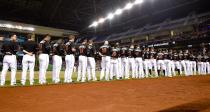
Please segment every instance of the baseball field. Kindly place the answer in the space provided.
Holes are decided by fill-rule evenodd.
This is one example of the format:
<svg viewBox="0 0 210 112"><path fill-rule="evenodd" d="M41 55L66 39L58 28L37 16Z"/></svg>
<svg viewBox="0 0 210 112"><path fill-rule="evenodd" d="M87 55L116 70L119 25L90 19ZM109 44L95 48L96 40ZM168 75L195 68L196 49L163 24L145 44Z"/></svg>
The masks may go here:
<svg viewBox="0 0 210 112"><path fill-rule="evenodd" d="M192 76L190 77L184 77L162 78L156 78L133 80L127 80L104 82L79 83L71 84L61 84L55 85L51 84L42 86L38 85L30 87L29 86L23 87L19 85L16 87L10 87L0 88L0 112L88 112L109 112L107 111L116 112L181 112L210 112L210 76ZM49 82L51 79L51 74L49 71L47 76ZM17 80L20 81L20 73L18 72L17 76ZM36 84L37 82L37 74L36 72ZM74 79L76 78L76 74L74 74ZM9 74L7 78L9 80Z"/></svg>

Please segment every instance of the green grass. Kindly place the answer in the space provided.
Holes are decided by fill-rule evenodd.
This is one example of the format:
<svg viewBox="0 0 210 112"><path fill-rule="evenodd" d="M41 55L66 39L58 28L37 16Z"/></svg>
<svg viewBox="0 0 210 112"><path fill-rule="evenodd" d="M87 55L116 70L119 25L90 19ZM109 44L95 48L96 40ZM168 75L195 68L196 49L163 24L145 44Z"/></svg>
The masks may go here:
<svg viewBox="0 0 210 112"><path fill-rule="evenodd" d="M49 84L53 84L52 79L52 71L48 71L46 75L47 83ZM22 86L20 81L21 79L21 71L18 71L16 74L17 86ZM5 87L10 87L10 80L11 78L10 79L10 75L11 77L10 72L8 72L6 78L6 82ZM38 71L35 71L34 80L34 82L35 80L34 85L39 85L38 80ZM64 71L61 71L60 75L61 83L63 83L64 79ZM75 72L74 72L72 77L73 81L76 81L77 77L77 73ZM28 81L29 77L29 73L28 72L27 77L26 86L29 86L29 79ZM96 71L97 79L99 79L100 75L100 74L101 73L97 72Z"/></svg>
<svg viewBox="0 0 210 112"><path fill-rule="evenodd" d="M46 75L47 80L47 84L50 85L50 84L54 84L52 81L52 71L48 71ZM18 86L22 86L20 81L21 79L21 71L18 71L16 75L17 85ZM5 87L10 87L10 72L8 72L6 76L6 82ZM38 71L35 71L34 82L35 80L34 85L40 85L38 82ZM64 79L64 71L61 71L60 75L61 83L59 84L63 84L64 82L63 83ZM78 83L80 82L76 82L77 76L77 72L74 72L72 78L74 82L74 83ZM28 72L27 77L26 86L30 86L29 83L29 79L28 81L29 77L29 73ZM100 73L101 72L97 71L96 72L97 79L100 79ZM149 78L154 78L154 75L150 75L152 76L149 76ZM165 76L161 76L159 77L163 77ZM114 80L116 80L115 78ZM123 80L125 80L124 78Z"/></svg>

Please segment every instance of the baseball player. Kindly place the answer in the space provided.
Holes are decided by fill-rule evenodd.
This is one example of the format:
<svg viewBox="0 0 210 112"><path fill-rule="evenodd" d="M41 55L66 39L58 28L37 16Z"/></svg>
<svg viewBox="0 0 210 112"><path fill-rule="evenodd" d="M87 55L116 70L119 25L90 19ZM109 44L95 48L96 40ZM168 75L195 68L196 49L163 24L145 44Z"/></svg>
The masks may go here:
<svg viewBox="0 0 210 112"><path fill-rule="evenodd" d="M209 75L210 73L210 58L208 58L207 67L207 71Z"/></svg>
<svg viewBox="0 0 210 112"><path fill-rule="evenodd" d="M93 81L97 81L95 70L96 70L96 65L95 58L94 58L96 54L96 49L94 45L93 44L93 40L89 40L89 42L87 48L87 67L88 77L88 81L93 80Z"/></svg>
<svg viewBox="0 0 210 112"><path fill-rule="evenodd" d="M105 73L105 80L108 81L109 81L109 74L110 66L110 62L111 56L110 58L111 46L110 48L109 43L110 42L106 41L105 40L104 45L101 46L99 50L99 54L102 58L101 63L101 67L100 80L103 80L104 78L104 71Z"/></svg>
<svg viewBox="0 0 210 112"><path fill-rule="evenodd" d="M191 75L190 72L190 66L189 55L189 51L187 49L184 53L184 55L183 55L186 68L186 72L185 75L187 76Z"/></svg>
<svg viewBox="0 0 210 112"><path fill-rule="evenodd" d="M81 81L82 82L86 82L86 77L87 63L87 47L86 43L87 45L87 40L84 40L80 46L79 46L78 50L79 56L79 60L78 65L79 63L78 68L78 73L77 82Z"/></svg>
<svg viewBox="0 0 210 112"><path fill-rule="evenodd" d="M39 84L46 84L46 73L48 68L49 62L49 55L51 52L51 48L50 41L51 37L48 33L47 35L45 35L44 39L40 42L39 47L39 54L40 52L39 57Z"/></svg>
<svg viewBox="0 0 210 112"><path fill-rule="evenodd" d="M153 47L152 47L149 53L150 53L150 57L149 61L150 61L149 67L150 75L152 73L152 69L154 69L155 75L155 77L158 77L157 66L157 59L156 61L157 54Z"/></svg>
<svg viewBox="0 0 210 112"><path fill-rule="evenodd" d="M118 51L118 70L119 68L118 72L121 80L122 78L122 70L121 72L122 68L122 59L120 55L121 55L120 51L121 53L121 49L119 43L116 43L116 48Z"/></svg>
<svg viewBox="0 0 210 112"><path fill-rule="evenodd" d="M62 55L63 57L65 52L64 50L64 46L63 41L64 40L60 39L53 45L53 66L52 77L52 81L56 84L60 82L60 71L62 67Z"/></svg>
<svg viewBox="0 0 210 112"><path fill-rule="evenodd" d="M203 68L203 74L206 75L207 73L207 68L209 57L205 54L204 53L203 65L202 70Z"/></svg>
<svg viewBox="0 0 210 112"><path fill-rule="evenodd" d="M190 70L190 74L195 75L197 74L196 59L196 56L192 53L191 52L190 59L190 68L191 66Z"/></svg>
<svg viewBox="0 0 210 112"><path fill-rule="evenodd" d="M144 55L143 53L144 57L144 64L145 76L146 78L150 76L148 75L151 74L151 71L149 71L149 66L151 66L151 64L149 60L150 59L150 55L149 48L145 48L144 51ZM150 72L150 73L149 74L149 72Z"/></svg>
<svg viewBox="0 0 210 112"><path fill-rule="evenodd" d="M129 49L128 50L128 56L129 66L129 70L131 70L131 74L132 78L135 78L135 65L134 52L134 45L131 45ZM129 76L130 76L130 75L129 74Z"/></svg>
<svg viewBox="0 0 210 112"><path fill-rule="evenodd" d="M165 75L166 67L164 61L164 54L162 50L160 48L159 51L157 54L157 63L158 75L160 76L161 69L165 77L166 73Z"/></svg>
<svg viewBox="0 0 210 112"><path fill-rule="evenodd" d="M10 38L10 41L8 42L3 43L2 50L2 51L4 54L3 62L3 66L1 76L1 86L4 86L5 85L6 75L9 68L10 66L11 70L11 86L17 85L16 84L16 74L17 66L16 53L18 49L18 45L16 41L17 41L17 36L14 34L12 34Z"/></svg>
<svg viewBox="0 0 210 112"><path fill-rule="evenodd" d="M197 70L199 75L203 74L202 73L203 61L202 63L203 57L200 53L197 57Z"/></svg>
<svg viewBox="0 0 210 112"><path fill-rule="evenodd" d="M66 66L64 77L64 82L67 83L71 83L72 81L72 75L74 67L75 61L75 57L76 49L74 41L75 41L75 37L74 35L70 35L69 37L69 41L65 44L65 50L66 54L65 58Z"/></svg>
<svg viewBox="0 0 210 112"><path fill-rule="evenodd" d="M30 79L29 77L30 85L33 85L34 83L34 75L35 59L35 55L37 51L38 46L34 40L33 41L33 36L32 34L28 34L27 37L27 41L22 45L23 49L24 57L23 55L22 64L22 75L21 84L24 85L25 85L26 81L27 70L29 69L30 74L29 72Z"/></svg>
<svg viewBox="0 0 210 112"><path fill-rule="evenodd" d="M120 54L122 61L122 66L120 67L122 67L121 71L121 75L123 79L125 76L125 79L128 79L129 77L129 72L128 68L129 70L128 65L128 61L127 52L128 48L125 46L121 48Z"/></svg>
<svg viewBox="0 0 210 112"><path fill-rule="evenodd" d="M119 54L117 53L119 53L117 48L116 47L112 47L111 51L111 55L110 70L110 80L113 80L114 73L118 81L120 78L120 76L118 70L119 72L119 70L118 66L119 68L118 63L118 58Z"/></svg>
<svg viewBox="0 0 210 112"><path fill-rule="evenodd" d="M179 55L175 49L173 56L174 61L175 65L175 69L178 71L178 75L181 75L182 73L182 67L180 61Z"/></svg>
<svg viewBox="0 0 210 112"><path fill-rule="evenodd" d="M182 67L184 71L184 73L182 74L186 75L187 74L187 70L185 62L185 58L182 50L180 50L179 54L179 58L181 61L180 62Z"/></svg>
<svg viewBox="0 0 210 112"><path fill-rule="evenodd" d="M170 58L168 50L167 49L164 53L164 61L166 68L166 75L164 76L171 77L172 77L171 71L171 67Z"/></svg>
<svg viewBox="0 0 210 112"><path fill-rule="evenodd" d="M142 60L143 53L139 46L137 46L134 51L134 55L136 64L135 63L136 67L136 73L135 71L136 77L134 78L143 78L144 77L143 62L143 58Z"/></svg>
<svg viewBox="0 0 210 112"><path fill-rule="evenodd" d="M171 68L171 72L172 76L176 76L175 65L174 53L172 49L170 49L169 53L169 57Z"/></svg>

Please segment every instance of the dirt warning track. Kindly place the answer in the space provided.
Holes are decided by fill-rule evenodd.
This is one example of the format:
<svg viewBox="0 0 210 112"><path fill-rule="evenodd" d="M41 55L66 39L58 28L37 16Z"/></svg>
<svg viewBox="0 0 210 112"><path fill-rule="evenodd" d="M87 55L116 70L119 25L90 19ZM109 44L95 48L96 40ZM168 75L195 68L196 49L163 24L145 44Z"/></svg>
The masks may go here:
<svg viewBox="0 0 210 112"><path fill-rule="evenodd" d="M4 88L0 88L0 112L66 112L105 112L109 111L116 112L154 112L158 111L163 112L192 111L198 112L196 111L206 112L210 111L210 76L196 76L192 77L187 77L165 78L154 79L132 80L121 81L105 82L94 83L74 84L56 85L44 86L26 87Z"/></svg>

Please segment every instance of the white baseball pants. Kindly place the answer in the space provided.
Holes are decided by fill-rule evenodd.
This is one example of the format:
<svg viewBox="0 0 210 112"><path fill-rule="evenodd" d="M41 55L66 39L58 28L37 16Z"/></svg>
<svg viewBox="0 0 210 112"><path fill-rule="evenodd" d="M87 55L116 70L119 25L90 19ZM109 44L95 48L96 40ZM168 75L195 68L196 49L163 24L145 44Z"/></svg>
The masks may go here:
<svg viewBox="0 0 210 112"><path fill-rule="evenodd" d="M96 67L96 63L94 58L92 57L88 57L87 60L87 67L88 77L88 81L92 80L92 78L94 82L95 81L97 80L95 71Z"/></svg>
<svg viewBox="0 0 210 112"><path fill-rule="evenodd" d="M47 54L40 54L39 57L39 83L41 84L45 84L46 82L46 73L48 68L49 62L49 55Z"/></svg>
<svg viewBox="0 0 210 112"><path fill-rule="evenodd" d="M52 81L55 83L59 83L60 81L60 71L62 67L62 57L57 55L54 55L53 58L53 66L52 77Z"/></svg>
<svg viewBox="0 0 210 112"><path fill-rule="evenodd" d="M65 57L66 67L64 77L64 81L65 83L69 83L72 82L72 76L74 68L75 60L75 58L73 54L69 55L66 55Z"/></svg>
<svg viewBox="0 0 210 112"><path fill-rule="evenodd" d="M15 85L16 83L16 77L17 63L16 56L14 55L5 55L3 59L3 66L1 76L1 86L4 86L5 85L6 75L9 68L10 66L11 70L11 86Z"/></svg>
<svg viewBox="0 0 210 112"><path fill-rule="evenodd" d="M30 85L33 85L34 83L34 74L35 60L35 55L31 56L26 54L26 55L23 56L22 63L22 77L21 81L22 85L25 85L26 81L27 71L29 68L29 73L30 71L29 76Z"/></svg>

